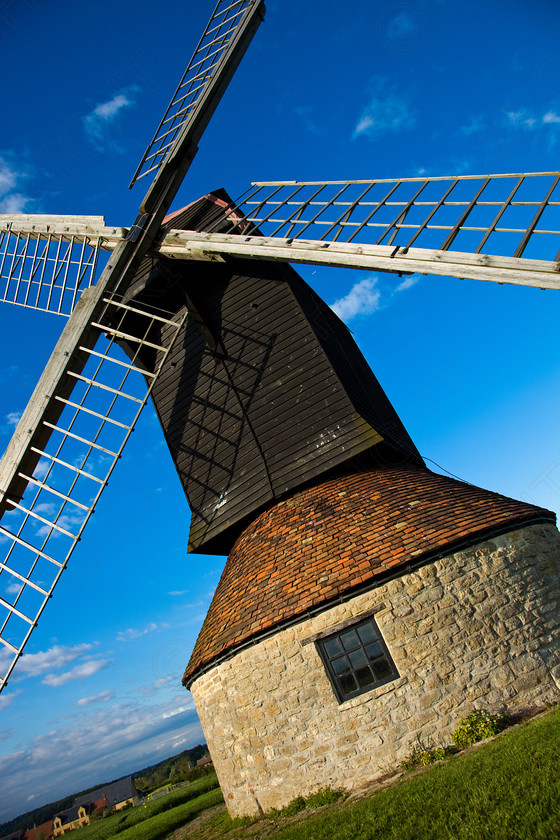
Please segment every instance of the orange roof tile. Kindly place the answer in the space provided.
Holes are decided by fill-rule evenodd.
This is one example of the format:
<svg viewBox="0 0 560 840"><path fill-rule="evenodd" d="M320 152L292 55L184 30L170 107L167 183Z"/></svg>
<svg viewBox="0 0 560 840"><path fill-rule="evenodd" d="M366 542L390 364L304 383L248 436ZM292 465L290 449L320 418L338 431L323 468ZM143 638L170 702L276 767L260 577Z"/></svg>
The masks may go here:
<svg viewBox="0 0 560 840"><path fill-rule="evenodd" d="M374 470L334 478L298 492L261 513L239 536L230 554L183 679L187 686L215 660L264 632L344 595L348 596L355 589L373 585L382 576L429 559L456 546L473 544L492 532L504 532L532 521L554 521L554 513L434 473L422 467L384 466Z"/></svg>

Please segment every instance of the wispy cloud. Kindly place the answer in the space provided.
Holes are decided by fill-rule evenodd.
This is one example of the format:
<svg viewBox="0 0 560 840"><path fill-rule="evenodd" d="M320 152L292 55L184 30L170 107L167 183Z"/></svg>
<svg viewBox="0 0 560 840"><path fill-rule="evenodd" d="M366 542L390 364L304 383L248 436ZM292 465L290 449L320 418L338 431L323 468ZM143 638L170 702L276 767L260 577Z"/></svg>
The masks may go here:
<svg viewBox="0 0 560 840"><path fill-rule="evenodd" d="M21 186L23 181L29 177L29 173L23 165L16 160L16 156L10 152L3 152L0 156L0 213L7 214L16 214L28 211L33 203L33 199L21 192Z"/></svg>
<svg viewBox="0 0 560 840"><path fill-rule="evenodd" d="M370 87L370 97L354 129L352 140L362 135L372 140L377 139L385 134L398 132L412 128L416 121L416 114L405 95L392 83L385 76L375 76L372 81Z"/></svg>
<svg viewBox="0 0 560 840"><path fill-rule="evenodd" d="M4 709L8 707L20 693L20 691L14 691L8 694L4 694L0 695L0 709Z"/></svg>
<svg viewBox="0 0 560 840"><path fill-rule="evenodd" d="M330 308L345 322L372 314L380 309L382 305L386 306L394 296L413 287L420 279L419 275L407 275L397 286L388 286L381 291L378 286L378 278L374 276L368 277L359 281L353 285L348 294L331 304Z"/></svg>
<svg viewBox="0 0 560 840"><path fill-rule="evenodd" d="M310 133L316 135L324 134L325 128L315 119L313 112L313 108L310 106L299 105L294 107L294 112L301 120L306 130Z"/></svg>
<svg viewBox="0 0 560 840"><path fill-rule="evenodd" d="M414 286L419 281L420 277L416 274L417 275L409 275L397 286L395 291L399 292L400 291L404 291Z"/></svg>
<svg viewBox="0 0 560 840"><path fill-rule="evenodd" d="M186 746L192 746L204 739L192 701L186 701L188 696L182 688L160 702L151 703L137 697L129 702L118 704L84 705L76 718L32 740L26 748L0 758L0 775L3 785L0 806L0 820L8 819L25 810L26 798L31 790L43 801L51 801L59 798L70 790L81 790L104 782L110 769L111 777L120 777L136 768L165 758L174 752L175 745L184 741ZM47 765L50 772L44 773Z"/></svg>
<svg viewBox="0 0 560 840"><path fill-rule="evenodd" d="M80 698L75 704L80 707L86 706L98 702L106 702L113 699L115 693L111 690L106 690L98 694L87 697Z"/></svg>
<svg viewBox="0 0 560 840"><path fill-rule="evenodd" d="M165 623L159 625L154 622L141 629L135 628L129 628L123 631L119 631L117 635L116 640L120 642L124 642L134 640L163 627L164 628L169 626Z"/></svg>
<svg viewBox="0 0 560 840"><path fill-rule="evenodd" d="M56 645L47 650L32 654L24 654L19 661L16 673L16 679L20 679L24 677L35 676L60 668L64 667L90 651L95 646L90 643L84 643L79 645L69 646Z"/></svg>
<svg viewBox="0 0 560 840"><path fill-rule="evenodd" d="M560 123L560 114L557 110L550 108L543 113L539 114L528 110L524 108L505 112L504 117L505 124L513 127L527 130L540 129L552 126L558 126Z"/></svg>
<svg viewBox="0 0 560 840"><path fill-rule="evenodd" d="M13 428L15 428L20 421L22 412L20 411L18 412L11 412L6 415L5 420L7 425Z"/></svg>
<svg viewBox="0 0 560 840"><path fill-rule="evenodd" d="M408 38L410 34L416 31L417 25L414 19L407 12L403 11L390 20L387 26L387 37L391 40L400 40L404 38Z"/></svg>
<svg viewBox="0 0 560 840"><path fill-rule="evenodd" d="M466 136L470 136L483 130L484 126L484 120L479 116L471 116L467 123L460 127L459 131L462 135Z"/></svg>
<svg viewBox="0 0 560 840"><path fill-rule="evenodd" d="M111 662L111 660L89 660L77 665L69 671L59 674L47 674L42 681L43 684L57 687L65 684L70 681L77 679L85 679L92 676L107 667Z"/></svg>
<svg viewBox="0 0 560 840"><path fill-rule="evenodd" d="M131 86L117 92L111 99L97 104L88 114L83 117L83 125L88 140L100 151L110 148L114 151L121 151L120 147L111 139L106 136L110 127L113 126L123 111L134 106L136 97L140 90L138 86Z"/></svg>
<svg viewBox="0 0 560 840"><path fill-rule="evenodd" d="M379 308L381 293L376 287L377 283L377 277L368 277L357 282L351 289L348 294L331 304L331 308L342 320L347 321L357 317L371 314Z"/></svg>

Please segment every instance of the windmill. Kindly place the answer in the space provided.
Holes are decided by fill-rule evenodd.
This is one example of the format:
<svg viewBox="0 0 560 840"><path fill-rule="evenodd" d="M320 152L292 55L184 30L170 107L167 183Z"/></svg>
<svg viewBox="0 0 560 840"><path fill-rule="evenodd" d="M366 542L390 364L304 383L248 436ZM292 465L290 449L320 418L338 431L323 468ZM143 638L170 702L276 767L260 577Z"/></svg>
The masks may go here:
<svg viewBox="0 0 560 840"><path fill-rule="evenodd" d="M392 464L397 453L418 466L418 453L373 378L358 411L355 405L366 370L360 371L360 381L346 382L339 393L335 380L341 376L328 343L343 349L354 370L361 364L345 333L286 266L289 262L377 269L398 274L418 272L558 288L558 230L549 230L546 215L558 203L558 173L331 182L267 182L254 184L241 199L216 192L163 220L195 152L203 130L264 13L264 3L219 2L171 103L134 177L155 176L131 228L108 228L99 217L11 217L3 220L1 255L4 301L72 315L1 464L3 531L8 550L0 572L21 587L11 601L4 599L1 640L12 656L4 685L80 537L146 400L152 394L189 498L194 500L191 546L203 551L228 552L248 523L277 500L287 498L355 458L367 467L367 452L380 452ZM254 428L253 401L274 363L275 351L286 359L286 349L279 348L275 330L262 327L261 313L272 288L290 295L290 302L278 300L289 314L302 311L301 332L284 338L306 344L317 341L333 373L330 386L340 397L340 415L331 429L333 415L329 405L329 429L314 425L313 402L297 436L290 433L277 445L298 462L296 471L275 454L262 451L250 466L246 454L270 445L281 434L278 426L259 432ZM183 416L196 401L206 411L227 378L228 400L237 400L237 407L224 403L207 425L191 413ZM200 371L205 397L187 378L172 387L172 404L165 404L169 371ZM548 260L530 256L535 237L551 242ZM226 318L220 325L215 312L227 286L231 291ZM250 308L254 326L235 321L242 300ZM105 250L112 255L96 281L96 270ZM527 208L524 223L511 223L508 217ZM244 364L252 371L240 386L238 377ZM182 407L174 394L190 393L188 405ZM202 294L201 289L220 289L220 296ZM203 283L184 267L194 264ZM237 475L252 476L242 489ZM287 437L302 448L294 455ZM290 413L299 405L294 395Z"/></svg>

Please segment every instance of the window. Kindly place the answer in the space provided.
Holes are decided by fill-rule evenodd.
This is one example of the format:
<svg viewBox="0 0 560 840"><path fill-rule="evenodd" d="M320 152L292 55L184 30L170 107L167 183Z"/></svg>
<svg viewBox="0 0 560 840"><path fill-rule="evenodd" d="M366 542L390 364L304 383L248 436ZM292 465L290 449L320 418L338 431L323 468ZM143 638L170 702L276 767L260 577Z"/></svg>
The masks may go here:
<svg viewBox="0 0 560 840"><path fill-rule="evenodd" d="M352 698L397 678L398 673L373 618L368 618L323 638L316 640L318 650L323 661L339 702Z"/></svg>

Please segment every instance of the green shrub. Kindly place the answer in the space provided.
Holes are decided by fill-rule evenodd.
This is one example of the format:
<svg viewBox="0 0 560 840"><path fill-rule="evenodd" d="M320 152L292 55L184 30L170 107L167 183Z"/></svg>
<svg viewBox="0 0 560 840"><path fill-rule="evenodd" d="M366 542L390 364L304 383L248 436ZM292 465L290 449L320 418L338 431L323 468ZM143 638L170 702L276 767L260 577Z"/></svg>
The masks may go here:
<svg viewBox="0 0 560 840"><path fill-rule="evenodd" d="M271 809L266 815L274 818L292 816L306 808L306 799L302 796L297 796L281 809Z"/></svg>
<svg viewBox="0 0 560 840"><path fill-rule="evenodd" d="M347 796L346 792L341 789L335 789L327 786L318 790L314 793L305 798L306 806L310 808L316 808L333 803Z"/></svg>
<svg viewBox="0 0 560 840"><path fill-rule="evenodd" d="M308 807L311 808L318 808L335 802L347 796L346 792L341 789L334 789L329 786L326 786L309 795L308 797L298 796L281 809L272 809L265 815L274 819L292 816Z"/></svg>
<svg viewBox="0 0 560 840"><path fill-rule="evenodd" d="M400 765L405 771L411 770L421 766L427 766L437 761L447 758L451 753L450 749L446 747L441 747L437 748L424 745L418 737L418 742L410 754Z"/></svg>
<svg viewBox="0 0 560 840"><path fill-rule="evenodd" d="M460 749L464 749L469 746L477 742L498 734L510 725L511 721L511 717L507 711L495 714L492 714L484 710L475 710L468 716L460 720L459 725L452 736L453 743Z"/></svg>

